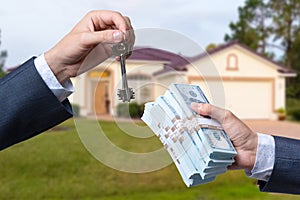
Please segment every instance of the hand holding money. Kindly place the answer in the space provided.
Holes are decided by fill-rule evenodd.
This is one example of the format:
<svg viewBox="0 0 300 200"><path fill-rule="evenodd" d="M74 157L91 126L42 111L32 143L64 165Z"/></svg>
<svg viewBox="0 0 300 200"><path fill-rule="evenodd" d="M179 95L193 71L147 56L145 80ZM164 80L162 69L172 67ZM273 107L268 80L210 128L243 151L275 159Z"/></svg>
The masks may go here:
<svg viewBox="0 0 300 200"><path fill-rule="evenodd" d="M189 187L213 181L218 174L226 173L227 167L233 163L236 152L230 140L222 128L220 123L214 119L202 116L190 108L191 102L204 103L209 103L199 86L183 84L172 84L163 96L159 96L155 102L150 102L145 105L145 110L142 119L153 131L158 137L173 160L185 184Z"/></svg>
<svg viewBox="0 0 300 200"><path fill-rule="evenodd" d="M235 162L228 168L233 169L246 169L251 170L254 165L256 157L258 139L257 138L257 134L254 132L232 113L230 111L219 108L210 104L206 104L192 103L191 108L200 115L212 117L221 123L222 127L230 138L237 151L237 155L235 158Z"/></svg>

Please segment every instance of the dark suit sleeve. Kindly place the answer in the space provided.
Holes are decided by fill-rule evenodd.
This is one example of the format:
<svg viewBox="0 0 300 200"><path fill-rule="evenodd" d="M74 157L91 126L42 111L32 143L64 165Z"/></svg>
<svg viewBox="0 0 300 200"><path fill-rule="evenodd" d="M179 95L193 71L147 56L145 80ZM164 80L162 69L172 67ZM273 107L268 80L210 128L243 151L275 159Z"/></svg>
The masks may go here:
<svg viewBox="0 0 300 200"><path fill-rule="evenodd" d="M274 136L275 142L275 161L273 171L271 176L268 182L259 181L260 189L261 191L272 192L285 193L296 194L300 194L300 140L278 137Z"/></svg>
<svg viewBox="0 0 300 200"><path fill-rule="evenodd" d="M19 142L23 141L36 135L58 124L72 116L72 110L68 99L61 103L51 91L41 78L34 65L34 58L32 58L12 72L1 79L0 80L0 114L1 112L0 121L0 150Z"/></svg>

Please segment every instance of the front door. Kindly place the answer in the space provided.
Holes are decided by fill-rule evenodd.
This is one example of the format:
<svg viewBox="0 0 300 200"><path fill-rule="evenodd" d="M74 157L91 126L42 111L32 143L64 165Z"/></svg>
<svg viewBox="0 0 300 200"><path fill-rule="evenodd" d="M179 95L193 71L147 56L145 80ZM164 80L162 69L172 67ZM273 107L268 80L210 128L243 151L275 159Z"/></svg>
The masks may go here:
<svg viewBox="0 0 300 200"><path fill-rule="evenodd" d="M99 115L108 114L109 112L109 105L108 86L108 82L106 81L102 81L98 82L94 82L93 84L94 92L93 100L94 110L95 114Z"/></svg>

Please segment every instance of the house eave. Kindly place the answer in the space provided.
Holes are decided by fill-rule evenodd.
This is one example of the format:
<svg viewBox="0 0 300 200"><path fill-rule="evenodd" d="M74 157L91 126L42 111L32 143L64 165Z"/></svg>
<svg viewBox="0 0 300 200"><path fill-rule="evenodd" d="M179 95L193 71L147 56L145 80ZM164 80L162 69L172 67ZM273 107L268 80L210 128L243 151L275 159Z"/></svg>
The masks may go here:
<svg viewBox="0 0 300 200"><path fill-rule="evenodd" d="M158 73L153 73L153 76L156 78L161 78L166 77L172 75L183 75L187 72L185 71L179 71L172 70L165 72L161 73L157 72Z"/></svg>
<svg viewBox="0 0 300 200"><path fill-rule="evenodd" d="M281 77L290 78L298 77L297 76L297 74L295 73L286 73L278 75Z"/></svg>

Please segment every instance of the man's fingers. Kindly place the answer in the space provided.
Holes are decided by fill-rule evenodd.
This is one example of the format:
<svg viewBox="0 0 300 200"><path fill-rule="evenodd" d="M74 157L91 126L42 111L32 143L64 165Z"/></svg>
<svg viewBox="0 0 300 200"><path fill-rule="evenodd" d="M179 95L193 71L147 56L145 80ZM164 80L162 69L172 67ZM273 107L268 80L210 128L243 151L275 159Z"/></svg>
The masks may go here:
<svg viewBox="0 0 300 200"><path fill-rule="evenodd" d="M73 29L74 32L80 32L87 31L94 32L112 29L118 30L124 33L128 30L132 29L129 18L122 15L121 13L113 11L106 10L96 10L94 11L90 11Z"/></svg>
<svg viewBox="0 0 300 200"><path fill-rule="evenodd" d="M126 22L128 29L127 30L133 29L130 18L126 16L124 16L124 18Z"/></svg>
<svg viewBox="0 0 300 200"><path fill-rule="evenodd" d="M206 105L208 104L198 103L192 102L191 104L191 108L196 112L201 115L207 116L211 116L211 107L209 106Z"/></svg>
<svg viewBox="0 0 300 200"><path fill-rule="evenodd" d="M111 24L116 26L116 28L124 33L126 33L127 30L132 29L130 22L130 20L128 25L128 19L130 18L122 16L120 13L116 12L113 16L112 14L112 21L111 21L107 23L112 23ZM108 22L104 22L106 23Z"/></svg>
<svg viewBox="0 0 300 200"><path fill-rule="evenodd" d="M219 108L210 104L197 103L193 102L191 105L191 108L196 112L201 115L206 116L207 116L211 117L215 119L221 123L223 122L226 116L227 112L226 110Z"/></svg>
<svg viewBox="0 0 300 200"><path fill-rule="evenodd" d="M122 32L117 30L107 30L103 31L93 32L82 33L81 36L82 44L84 44L86 46L90 46L97 45L100 43L115 43L120 42L122 41L124 37Z"/></svg>

